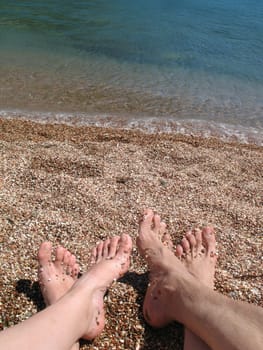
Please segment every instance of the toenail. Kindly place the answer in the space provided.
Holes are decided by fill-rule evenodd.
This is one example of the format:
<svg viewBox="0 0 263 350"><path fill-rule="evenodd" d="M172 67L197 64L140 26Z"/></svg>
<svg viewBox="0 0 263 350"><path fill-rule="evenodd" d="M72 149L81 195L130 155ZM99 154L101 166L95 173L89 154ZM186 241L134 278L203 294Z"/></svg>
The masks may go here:
<svg viewBox="0 0 263 350"><path fill-rule="evenodd" d="M51 280L51 278L48 278L48 282L52 281Z"/></svg>
<svg viewBox="0 0 263 350"><path fill-rule="evenodd" d="M44 268L42 267L40 267L39 272L43 272L44 270Z"/></svg>

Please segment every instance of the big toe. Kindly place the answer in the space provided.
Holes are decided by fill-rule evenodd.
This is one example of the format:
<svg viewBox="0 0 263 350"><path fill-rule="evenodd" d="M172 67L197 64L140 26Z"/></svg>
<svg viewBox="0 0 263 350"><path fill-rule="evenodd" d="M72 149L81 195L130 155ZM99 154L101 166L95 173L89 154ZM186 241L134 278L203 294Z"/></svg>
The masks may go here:
<svg viewBox="0 0 263 350"><path fill-rule="evenodd" d="M121 263L121 273L122 275L127 272L128 268L129 268L131 251L132 247L132 241L130 236L126 234L122 234L119 241L119 245L116 256L120 261Z"/></svg>
<svg viewBox="0 0 263 350"><path fill-rule="evenodd" d="M40 246L37 257L39 262L39 265L42 266L49 264L51 262L52 246L51 242L43 242Z"/></svg>
<svg viewBox="0 0 263 350"><path fill-rule="evenodd" d="M59 269L62 269L63 260L65 251L67 249L63 248L65 247L59 246L56 248L55 257L55 263L54 261L55 266Z"/></svg>
<svg viewBox="0 0 263 350"><path fill-rule="evenodd" d="M165 246L167 246L168 249L172 251L173 251L173 243L171 237L171 235L167 233L166 232L163 236L162 241Z"/></svg>
<svg viewBox="0 0 263 350"><path fill-rule="evenodd" d="M182 245L178 244L176 247L175 255L180 259L183 257L183 253L184 253Z"/></svg>
<svg viewBox="0 0 263 350"><path fill-rule="evenodd" d="M130 255L130 254L132 247L132 241L131 237L127 234L122 234L119 241L119 247L117 251L117 255Z"/></svg>
<svg viewBox="0 0 263 350"><path fill-rule="evenodd" d="M146 209L141 217L139 225L139 234L143 234L149 230L151 230L153 224L154 212L150 209Z"/></svg>

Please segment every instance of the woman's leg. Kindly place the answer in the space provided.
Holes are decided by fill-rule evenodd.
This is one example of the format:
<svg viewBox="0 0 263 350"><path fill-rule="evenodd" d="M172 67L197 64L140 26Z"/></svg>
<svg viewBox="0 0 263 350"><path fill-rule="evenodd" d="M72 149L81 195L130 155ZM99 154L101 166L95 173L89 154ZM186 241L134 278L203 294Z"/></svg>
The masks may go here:
<svg viewBox="0 0 263 350"><path fill-rule="evenodd" d="M93 249L92 254L94 264L91 269L78 280L75 283L68 292L55 303L49 306L29 319L19 324L0 333L0 349L14 350L18 349L59 350L71 349L74 344L81 338L92 339L102 331L104 323L103 299L105 292L115 278L116 279L123 275L128 269L132 244L130 236L126 235L122 235L120 239L110 239L100 243L97 247Z"/></svg>
<svg viewBox="0 0 263 350"><path fill-rule="evenodd" d="M154 219L154 215L151 210L147 210L141 221L137 243L140 252L147 262L150 270L150 284L148 288L144 304L144 314L148 323L157 327L163 326L174 320L181 322L190 330L200 338L213 349L257 349L261 347L263 342L262 328L263 320L263 312L262 308L242 302L236 302L214 291L210 288L204 285L193 273L188 271L186 267L163 243L160 236L160 226L158 227Z"/></svg>
<svg viewBox="0 0 263 350"><path fill-rule="evenodd" d="M60 246L55 251L55 258L56 259L52 260L52 244L49 242L45 242L41 244L38 253L38 260L39 264L38 273L38 277L41 290L46 306L49 306L55 303L63 296L68 292L73 285L77 279L79 271L79 266L76 262L76 257L73 255L66 249ZM79 350L79 342L77 342L72 346L71 350Z"/></svg>

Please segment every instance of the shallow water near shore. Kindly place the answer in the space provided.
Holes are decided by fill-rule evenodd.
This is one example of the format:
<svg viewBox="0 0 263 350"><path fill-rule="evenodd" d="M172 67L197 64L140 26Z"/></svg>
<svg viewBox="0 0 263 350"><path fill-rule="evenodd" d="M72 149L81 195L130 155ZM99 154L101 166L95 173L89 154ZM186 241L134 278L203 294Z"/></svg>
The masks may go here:
<svg viewBox="0 0 263 350"><path fill-rule="evenodd" d="M7 116L19 116L48 121L144 128L150 131L161 131L180 132L227 137L235 137L245 142L263 143L263 38L263 4L253 1L202 1L197 4L193 1L148 1L140 2L116 1L109 3L105 1L93 2L80 0L73 2L25 2L11 1L7 4L0 4L0 110Z"/></svg>

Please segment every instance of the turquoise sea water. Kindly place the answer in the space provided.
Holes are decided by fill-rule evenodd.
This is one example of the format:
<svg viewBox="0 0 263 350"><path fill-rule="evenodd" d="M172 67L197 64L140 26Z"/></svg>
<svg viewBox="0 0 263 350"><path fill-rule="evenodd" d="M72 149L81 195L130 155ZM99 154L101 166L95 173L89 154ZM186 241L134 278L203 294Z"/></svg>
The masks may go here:
<svg viewBox="0 0 263 350"><path fill-rule="evenodd" d="M242 139L263 141L263 1L253 0L154 0L72 1L66 0L26 1L10 0L6 2L0 0L0 110L7 111L5 115L22 115L58 121L67 121L124 126L143 126L149 129L167 130L206 134L236 135Z"/></svg>

